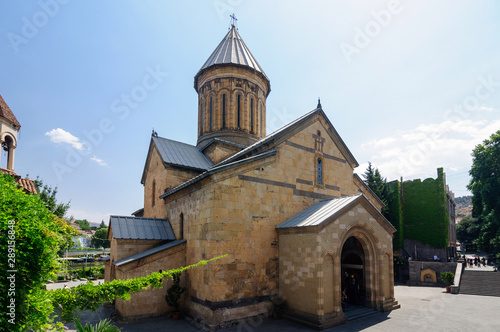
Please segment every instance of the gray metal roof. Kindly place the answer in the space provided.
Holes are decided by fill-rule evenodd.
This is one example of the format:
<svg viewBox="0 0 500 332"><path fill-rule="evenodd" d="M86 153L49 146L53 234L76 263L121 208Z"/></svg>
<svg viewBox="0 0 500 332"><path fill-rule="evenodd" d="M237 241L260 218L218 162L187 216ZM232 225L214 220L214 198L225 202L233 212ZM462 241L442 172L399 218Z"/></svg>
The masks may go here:
<svg viewBox="0 0 500 332"><path fill-rule="evenodd" d="M362 193L358 195L350 196L323 201L317 203L308 208L276 227L277 228L309 227L313 226L317 226L321 224L363 196Z"/></svg>
<svg viewBox="0 0 500 332"><path fill-rule="evenodd" d="M249 67L259 72L267 78L263 70L251 53L234 26L233 26L227 34L200 69L196 76L197 76L205 69L211 66L221 64L235 64Z"/></svg>
<svg viewBox="0 0 500 332"><path fill-rule="evenodd" d="M128 239L161 240L175 240L175 236L169 221L165 219L148 218L127 216L110 216L110 224L112 228L113 236L116 239Z"/></svg>
<svg viewBox="0 0 500 332"><path fill-rule="evenodd" d="M275 155L278 152L275 150L271 150L260 154L244 159L230 163L214 167L207 171L201 174L166 192L159 197L162 199L199 181L211 175L227 169L241 165L271 156Z"/></svg>
<svg viewBox="0 0 500 332"><path fill-rule="evenodd" d="M133 262L146 257L154 254L174 247L184 243L187 241L185 240L176 240L178 241L173 241L156 247L137 254L127 257L117 261L113 262L113 265L118 266L122 266Z"/></svg>
<svg viewBox="0 0 500 332"><path fill-rule="evenodd" d="M171 165L185 167L204 171L212 167L213 165L209 158L204 155L197 147L185 143L154 136L152 138L164 162Z"/></svg>

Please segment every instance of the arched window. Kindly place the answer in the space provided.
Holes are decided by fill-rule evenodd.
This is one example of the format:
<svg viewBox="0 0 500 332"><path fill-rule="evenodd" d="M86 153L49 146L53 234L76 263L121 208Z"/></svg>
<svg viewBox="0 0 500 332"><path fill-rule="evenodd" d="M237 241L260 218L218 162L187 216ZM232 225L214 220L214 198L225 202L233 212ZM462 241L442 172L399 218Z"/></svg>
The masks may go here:
<svg viewBox="0 0 500 332"><path fill-rule="evenodd" d="M222 127L225 128L226 126L226 96L224 93L222 96Z"/></svg>
<svg viewBox="0 0 500 332"><path fill-rule="evenodd" d="M209 118L209 131L212 131L212 123L213 113L213 109L212 96L210 97L210 101Z"/></svg>
<svg viewBox="0 0 500 332"><path fill-rule="evenodd" d="M155 196L156 188L156 184L155 180L153 180L151 196L152 203L152 207L156 206L155 205Z"/></svg>
<svg viewBox="0 0 500 332"><path fill-rule="evenodd" d="M183 239L184 237L183 238L184 232L184 217L182 212L180 215L180 234L179 239Z"/></svg>
<svg viewBox="0 0 500 332"><path fill-rule="evenodd" d="M322 185L323 183L323 163L321 158L317 158L317 183L318 185Z"/></svg>
<svg viewBox="0 0 500 332"><path fill-rule="evenodd" d="M204 127L204 104L202 100L201 105L201 117L200 121L201 119L200 128L200 137L203 133Z"/></svg>
<svg viewBox="0 0 500 332"><path fill-rule="evenodd" d="M251 98L250 109L250 111L251 115L250 113L251 118L250 125L250 129L253 134L254 130L254 117L253 102L253 98Z"/></svg>
<svg viewBox="0 0 500 332"><path fill-rule="evenodd" d="M240 117L241 111L240 113L241 109L240 107L241 101L241 95L238 94L237 99L237 128L240 129Z"/></svg>
<svg viewBox="0 0 500 332"><path fill-rule="evenodd" d="M262 102L260 105L260 134L262 137L263 133L263 121L262 106Z"/></svg>

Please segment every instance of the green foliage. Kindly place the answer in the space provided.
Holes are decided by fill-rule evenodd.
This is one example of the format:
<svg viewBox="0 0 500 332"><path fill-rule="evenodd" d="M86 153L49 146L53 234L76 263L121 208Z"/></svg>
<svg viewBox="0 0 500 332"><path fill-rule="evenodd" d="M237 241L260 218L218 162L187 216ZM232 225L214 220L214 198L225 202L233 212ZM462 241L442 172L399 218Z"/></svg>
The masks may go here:
<svg viewBox="0 0 500 332"><path fill-rule="evenodd" d="M112 321L108 319L107 319L100 321L96 326L92 326L89 322L84 326L83 327L79 321L75 321L75 325L77 332L118 332L122 330L122 329L117 327L113 325Z"/></svg>
<svg viewBox="0 0 500 332"><path fill-rule="evenodd" d="M86 278L99 277L105 274L105 267L89 267L88 269L82 268L84 269L78 269L72 270L68 272L73 278Z"/></svg>
<svg viewBox="0 0 500 332"><path fill-rule="evenodd" d="M429 178L423 181L419 180L407 181L403 182L403 204L404 232L405 238L416 240L435 248L446 248L448 244L448 230L449 218L446 211L446 194L443 169L439 167L437 179Z"/></svg>
<svg viewBox="0 0 500 332"><path fill-rule="evenodd" d="M70 321L75 319L76 310L87 310L96 311L99 307L107 302L111 302L118 298L124 300L129 300L132 294L151 287L156 288L161 288L166 278L173 278L173 275L179 274L183 271L207 264L207 263L228 256L224 255L207 260L203 260L195 264L177 269L153 273L145 277L130 279L116 279L112 281L97 285L90 282L68 289L59 289L49 291L52 302L52 306L57 309L64 321Z"/></svg>
<svg viewBox="0 0 500 332"><path fill-rule="evenodd" d="M85 219L81 220L75 220L75 223L78 224L81 230L91 230L91 228L88 221Z"/></svg>
<svg viewBox="0 0 500 332"><path fill-rule="evenodd" d="M25 330L32 326L43 328L49 327L50 320L49 315L53 311L50 299L41 288L44 282L54 277L59 265L57 252L65 240L65 236L71 233L72 228L61 219L54 216L47 208L42 200L36 195L27 194L17 187L12 177L0 173L0 252L4 253L0 261L0 304L5 311L12 298L15 300L15 309L11 316L15 316L15 326L7 321L12 317L5 315L0 315L0 325L8 330Z"/></svg>
<svg viewBox="0 0 500 332"><path fill-rule="evenodd" d="M37 188L39 192L38 198L43 201L48 210L60 218L63 218L70 206L70 202L66 203L58 203L56 199L57 187L53 188L42 182L44 181L37 176L37 177L34 181Z"/></svg>
<svg viewBox="0 0 500 332"><path fill-rule="evenodd" d="M176 312L178 310L179 304L179 300L181 296L185 291L186 290L185 288L180 286L180 274L175 274L173 275L172 276L173 283L171 286L167 291L165 298L166 303L170 306L175 308Z"/></svg>
<svg viewBox="0 0 500 332"><path fill-rule="evenodd" d="M388 198L390 194L389 188L387 185L386 179L382 177L378 169L373 167L370 161L368 167L364 174L365 180L366 185L378 196L383 203L387 206L388 202ZM382 212L384 212L385 207Z"/></svg>
<svg viewBox="0 0 500 332"><path fill-rule="evenodd" d="M491 135L490 139L485 140L483 143L476 146L472 153L473 163L470 171L471 179L468 188L473 194L472 202L473 206L472 215L478 219L480 226L480 234L474 243L477 244L479 250L486 251L492 253L500 253L500 153L500 130Z"/></svg>
<svg viewBox="0 0 500 332"><path fill-rule="evenodd" d="M453 285L454 281L454 274L451 272L441 272L440 276L441 276L442 281L448 286Z"/></svg>
<svg viewBox="0 0 500 332"><path fill-rule="evenodd" d="M91 240L91 245L96 248L110 248L110 242L107 238L108 228L101 228L97 230L96 230L94 234L92 235Z"/></svg>
<svg viewBox="0 0 500 332"><path fill-rule="evenodd" d="M481 226L478 219L471 216L471 215L466 217L465 217L457 224L456 228L457 240L463 244L469 245L472 244L478 238L480 234L480 230Z"/></svg>
<svg viewBox="0 0 500 332"><path fill-rule="evenodd" d="M389 192L387 199L387 204L385 216L398 231L394 233L393 240L393 250L404 248L404 224L402 204L400 197L401 185L399 181L393 181L386 184Z"/></svg>

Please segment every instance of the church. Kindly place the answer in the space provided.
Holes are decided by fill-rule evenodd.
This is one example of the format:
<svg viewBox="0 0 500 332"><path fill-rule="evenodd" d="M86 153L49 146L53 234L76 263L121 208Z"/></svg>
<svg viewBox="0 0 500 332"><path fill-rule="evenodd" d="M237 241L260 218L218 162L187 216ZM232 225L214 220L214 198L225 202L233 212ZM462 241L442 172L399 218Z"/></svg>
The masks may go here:
<svg viewBox="0 0 500 332"><path fill-rule="evenodd" d="M144 276L151 273L184 266L222 255L226 257L182 273L181 282L186 288L181 305L182 310L208 327L216 328L259 315L269 315L279 302L281 316L319 330L346 323L341 299L346 292L348 304L368 307L380 311L388 311L400 307L394 297L392 237L395 229L380 213L383 204L354 171L358 163L324 112L319 101L316 108L271 134L266 134L266 99L271 90L269 79L242 39L234 24L194 77L194 87L198 94L198 137L196 146L152 134L141 181L144 187L144 207L129 216L111 216L108 237L111 242L111 259L106 264L106 281ZM116 300L117 315L123 319L134 319L163 315L173 309L165 304L165 294L171 282L166 281L163 289L146 290L132 296L130 301Z"/></svg>

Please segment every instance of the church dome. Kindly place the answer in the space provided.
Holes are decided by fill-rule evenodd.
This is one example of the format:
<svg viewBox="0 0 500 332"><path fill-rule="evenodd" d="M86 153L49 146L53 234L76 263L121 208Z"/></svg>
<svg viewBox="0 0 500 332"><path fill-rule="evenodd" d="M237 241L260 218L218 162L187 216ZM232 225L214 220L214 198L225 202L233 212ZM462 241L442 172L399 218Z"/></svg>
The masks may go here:
<svg viewBox="0 0 500 332"><path fill-rule="evenodd" d="M261 66L258 63L246 45L236 29L234 25L233 26L206 61L195 76L195 89L197 84L197 80L204 70L215 65L232 65L245 66L250 68L261 74L269 81Z"/></svg>
<svg viewBox="0 0 500 332"><path fill-rule="evenodd" d="M230 143L223 149L232 149L235 145L246 147L266 136L266 123L265 119L266 109L266 99L270 91L270 81L240 36L234 25L230 30L209 57L194 77L194 87L198 94L198 138L197 145L200 149L213 141Z"/></svg>

